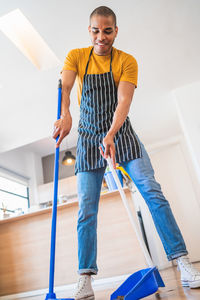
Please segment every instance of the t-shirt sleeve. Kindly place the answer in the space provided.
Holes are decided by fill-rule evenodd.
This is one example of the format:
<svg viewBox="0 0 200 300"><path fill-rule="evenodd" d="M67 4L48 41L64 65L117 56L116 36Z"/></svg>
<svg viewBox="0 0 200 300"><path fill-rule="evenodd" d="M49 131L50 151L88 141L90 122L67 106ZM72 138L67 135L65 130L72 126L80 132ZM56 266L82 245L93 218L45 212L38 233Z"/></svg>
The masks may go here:
<svg viewBox="0 0 200 300"><path fill-rule="evenodd" d="M120 78L120 81L127 81L133 83L137 88L138 71L138 65L136 59L132 56L130 55L129 54L123 62L122 67L122 74Z"/></svg>
<svg viewBox="0 0 200 300"><path fill-rule="evenodd" d="M66 57L64 63L64 67L63 65L62 71L65 70L71 70L77 72L78 72L78 59L77 50L75 49L70 51L69 52Z"/></svg>

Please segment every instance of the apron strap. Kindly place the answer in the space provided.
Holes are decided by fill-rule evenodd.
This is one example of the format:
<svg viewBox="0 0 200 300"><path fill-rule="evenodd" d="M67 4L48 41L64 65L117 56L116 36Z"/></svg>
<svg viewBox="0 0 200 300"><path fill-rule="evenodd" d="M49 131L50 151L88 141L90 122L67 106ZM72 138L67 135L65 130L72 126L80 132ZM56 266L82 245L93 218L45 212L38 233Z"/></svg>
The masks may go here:
<svg viewBox="0 0 200 300"><path fill-rule="evenodd" d="M90 52L90 53L86 67L85 72L85 76L87 73L88 67L90 58L92 54L93 51L93 47Z"/></svg>
<svg viewBox="0 0 200 300"><path fill-rule="evenodd" d="M110 72L112 72L112 54L113 48L111 49L111 53L110 66Z"/></svg>
<svg viewBox="0 0 200 300"><path fill-rule="evenodd" d="M87 73L88 67L90 58L92 54L94 48L92 48L90 52L86 67L85 72L85 76ZM112 47L111 52L110 67L110 72L112 72L112 53L113 49Z"/></svg>

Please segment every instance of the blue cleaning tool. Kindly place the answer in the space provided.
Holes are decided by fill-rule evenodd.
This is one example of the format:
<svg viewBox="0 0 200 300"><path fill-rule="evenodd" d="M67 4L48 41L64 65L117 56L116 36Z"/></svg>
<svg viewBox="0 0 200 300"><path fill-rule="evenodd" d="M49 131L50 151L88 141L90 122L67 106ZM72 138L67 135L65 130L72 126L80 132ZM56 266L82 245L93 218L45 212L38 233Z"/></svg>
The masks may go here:
<svg viewBox="0 0 200 300"><path fill-rule="evenodd" d="M59 163L59 147L57 147L55 152L54 173L54 195L52 211L52 216L51 237L51 242L50 257L50 261L49 282L49 291L46 295L46 296L45 300L75 300L72 298L56 298L56 294L54 292L54 283L55 263L55 256L56 236L56 230L57 210L57 205L58 187L58 183ZM62 84L61 79L59 79L58 86L58 101L57 116L57 120L60 119L61 109L62 88ZM58 142L59 136L56 139L56 143Z"/></svg>
<svg viewBox="0 0 200 300"><path fill-rule="evenodd" d="M158 281L156 275L157 271L156 267L152 267L154 268L150 268L139 270L140 271L134 273L126 279L116 291L111 295L110 300L117 300L121 299L126 300L134 300L141 299L150 295L154 293L158 290L159 284L158 286Z"/></svg>
<svg viewBox="0 0 200 300"><path fill-rule="evenodd" d="M165 285L157 268L157 267L153 266L153 263L145 244L142 238L137 225L132 214L131 209L128 202L120 181L114 168L110 156L108 156L107 161L108 164L113 176L121 196L124 205L129 217L131 223L135 232L140 245L147 263L150 268L144 269L134 273L123 282L121 286L111 295L110 300L117 300L121 299L128 300L135 300L143 298L147 296L156 292L159 287L164 287ZM102 150L105 151L103 144L101 143Z"/></svg>

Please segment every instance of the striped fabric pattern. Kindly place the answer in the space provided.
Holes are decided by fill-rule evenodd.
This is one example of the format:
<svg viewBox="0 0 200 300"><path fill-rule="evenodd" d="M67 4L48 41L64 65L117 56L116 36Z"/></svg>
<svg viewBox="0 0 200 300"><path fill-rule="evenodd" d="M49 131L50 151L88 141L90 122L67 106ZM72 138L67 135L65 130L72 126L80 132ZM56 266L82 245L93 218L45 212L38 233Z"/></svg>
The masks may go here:
<svg viewBox="0 0 200 300"><path fill-rule="evenodd" d="M116 109L118 100L117 95L117 89L115 85L112 70L112 53L111 55L110 72L102 74L87 74L87 69L92 51L91 51L86 68L86 71L84 77L80 110L80 119L78 129L79 136L78 137L76 158L75 173L92 170L106 166L106 161L100 154L99 146L102 142L112 124L113 116ZM140 144L130 122L129 117L127 117L124 123L114 138L116 150L116 162L128 161L142 156Z"/></svg>

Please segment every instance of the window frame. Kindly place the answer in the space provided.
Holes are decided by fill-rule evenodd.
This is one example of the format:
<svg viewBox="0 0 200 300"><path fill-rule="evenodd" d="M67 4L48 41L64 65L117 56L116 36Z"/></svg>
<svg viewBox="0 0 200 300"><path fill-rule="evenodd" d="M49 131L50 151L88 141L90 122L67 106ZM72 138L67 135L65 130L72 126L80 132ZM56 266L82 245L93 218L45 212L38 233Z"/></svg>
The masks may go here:
<svg viewBox="0 0 200 300"><path fill-rule="evenodd" d="M0 191L8 194L22 198L27 200L27 204L28 208L30 208L30 204L29 189L29 182L30 178L24 176L13 171L8 169L1 166L0 167L0 177L4 178L17 183L20 184L25 185L27 193L26 192L27 196L25 196L15 193L8 191L10 190L5 190L0 188Z"/></svg>

